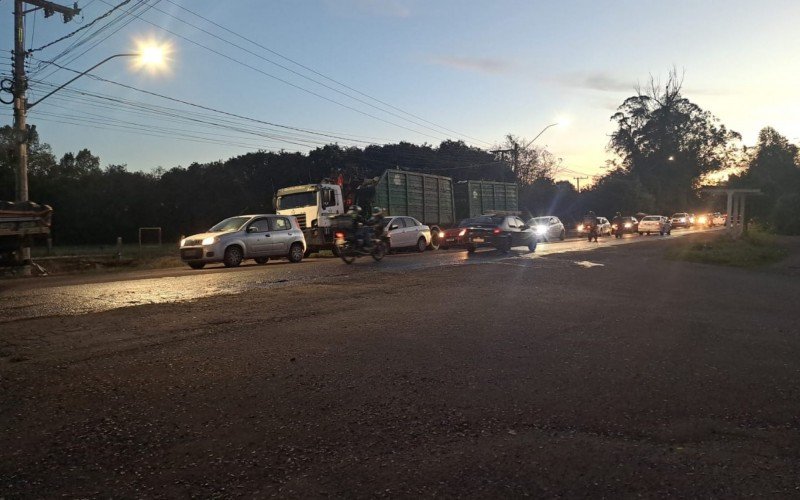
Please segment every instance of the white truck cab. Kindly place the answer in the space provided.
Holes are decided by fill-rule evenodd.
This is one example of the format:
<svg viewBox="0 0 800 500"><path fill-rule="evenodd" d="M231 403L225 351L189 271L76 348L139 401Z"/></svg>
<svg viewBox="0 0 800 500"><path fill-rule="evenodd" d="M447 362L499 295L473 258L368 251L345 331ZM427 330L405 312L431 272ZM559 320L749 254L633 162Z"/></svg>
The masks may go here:
<svg viewBox="0 0 800 500"><path fill-rule="evenodd" d="M290 215L295 217L304 233L308 247L308 254L323 249L333 249L333 234L331 228L330 218L345 213L344 203L341 186L337 184L320 183L295 186L284 188L277 191L275 203L276 213L280 215Z"/></svg>

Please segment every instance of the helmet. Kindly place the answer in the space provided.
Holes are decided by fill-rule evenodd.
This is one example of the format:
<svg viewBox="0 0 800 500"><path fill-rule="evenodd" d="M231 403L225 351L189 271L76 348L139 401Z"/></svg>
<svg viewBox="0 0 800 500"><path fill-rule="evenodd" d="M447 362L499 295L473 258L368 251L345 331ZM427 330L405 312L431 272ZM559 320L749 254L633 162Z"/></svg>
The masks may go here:
<svg viewBox="0 0 800 500"><path fill-rule="evenodd" d="M355 205L351 205L348 210L348 213L355 214L357 214L361 212L362 210L360 206Z"/></svg>
<svg viewBox="0 0 800 500"><path fill-rule="evenodd" d="M372 215L375 216L382 215L383 213L383 212L382 208L375 206L372 210Z"/></svg>

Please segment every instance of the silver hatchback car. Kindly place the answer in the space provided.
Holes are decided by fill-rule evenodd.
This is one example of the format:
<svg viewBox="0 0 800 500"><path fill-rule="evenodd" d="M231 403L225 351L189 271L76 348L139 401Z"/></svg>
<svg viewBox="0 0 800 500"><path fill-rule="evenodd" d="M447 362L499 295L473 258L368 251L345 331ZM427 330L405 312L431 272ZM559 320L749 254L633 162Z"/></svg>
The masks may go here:
<svg viewBox="0 0 800 500"><path fill-rule="evenodd" d="M238 267L243 260L252 258L259 264L266 264L270 257L286 257L292 262L299 262L303 259L306 249L306 242L303 234L294 216L258 214L232 217L224 220L212 227L205 233L196 234L182 239L180 243L181 260L194 269L201 269L208 263L222 262L226 267Z"/></svg>

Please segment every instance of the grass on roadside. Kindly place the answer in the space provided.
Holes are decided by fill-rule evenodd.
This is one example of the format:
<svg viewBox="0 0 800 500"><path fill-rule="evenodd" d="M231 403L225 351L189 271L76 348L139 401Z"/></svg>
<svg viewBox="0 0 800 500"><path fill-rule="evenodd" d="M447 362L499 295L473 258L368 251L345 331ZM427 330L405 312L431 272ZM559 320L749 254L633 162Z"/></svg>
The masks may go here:
<svg viewBox="0 0 800 500"><path fill-rule="evenodd" d="M712 239L699 242L684 242L669 249L666 255L670 259L747 268L759 267L777 262L784 258L787 254L786 249L781 247L774 236L757 228L751 228L747 234L735 239L726 233L715 235Z"/></svg>

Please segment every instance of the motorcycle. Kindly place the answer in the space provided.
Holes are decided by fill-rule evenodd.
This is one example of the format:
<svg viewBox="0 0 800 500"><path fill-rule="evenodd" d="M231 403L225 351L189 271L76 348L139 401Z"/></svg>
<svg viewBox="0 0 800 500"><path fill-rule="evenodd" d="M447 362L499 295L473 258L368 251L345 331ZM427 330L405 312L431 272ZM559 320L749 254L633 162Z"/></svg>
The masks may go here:
<svg viewBox="0 0 800 500"><path fill-rule="evenodd" d="M379 261L386 255L388 246L383 238L375 238L370 228L365 228L361 235L357 234L355 230L340 230L335 233L336 241L335 243L338 255L347 264L352 264L356 258L369 255L376 261Z"/></svg>

